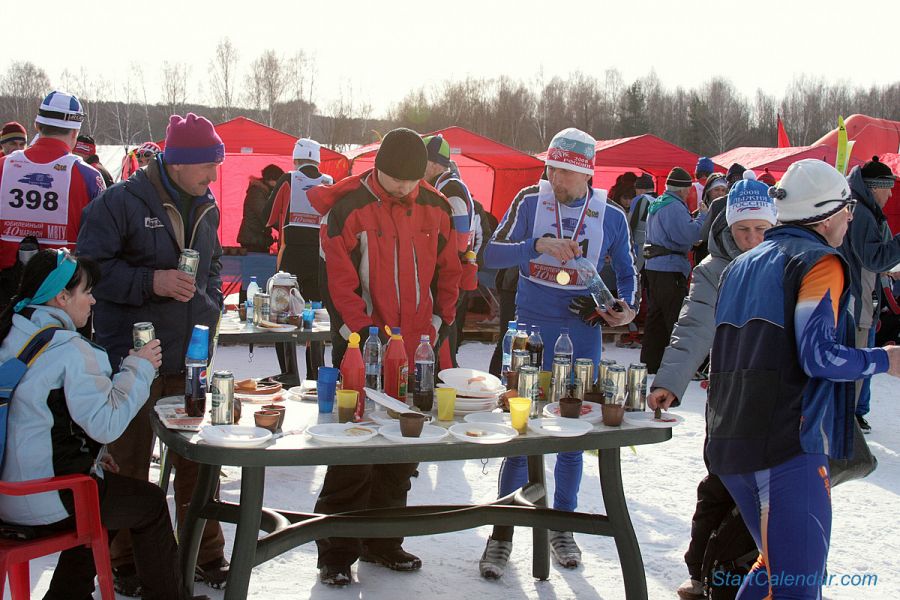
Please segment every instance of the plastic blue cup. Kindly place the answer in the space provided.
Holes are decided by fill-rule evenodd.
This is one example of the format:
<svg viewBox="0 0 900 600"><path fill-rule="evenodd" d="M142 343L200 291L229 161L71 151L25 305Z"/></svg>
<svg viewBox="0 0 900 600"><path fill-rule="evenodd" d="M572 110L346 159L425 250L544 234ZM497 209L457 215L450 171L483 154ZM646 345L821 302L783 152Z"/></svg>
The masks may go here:
<svg viewBox="0 0 900 600"><path fill-rule="evenodd" d="M336 392L336 387L339 375L339 369L332 367L318 367L317 389L318 409L320 413L332 413L333 411Z"/></svg>

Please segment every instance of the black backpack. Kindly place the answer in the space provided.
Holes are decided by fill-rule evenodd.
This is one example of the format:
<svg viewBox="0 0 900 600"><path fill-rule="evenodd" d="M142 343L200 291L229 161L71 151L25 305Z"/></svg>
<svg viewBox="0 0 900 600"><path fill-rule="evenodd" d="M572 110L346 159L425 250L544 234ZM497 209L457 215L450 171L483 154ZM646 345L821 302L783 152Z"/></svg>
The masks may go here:
<svg viewBox="0 0 900 600"><path fill-rule="evenodd" d="M709 600L734 600L740 587L759 555L759 551L754 540L744 522L736 505L725 517L717 528L710 536L704 555L701 573L705 596Z"/></svg>

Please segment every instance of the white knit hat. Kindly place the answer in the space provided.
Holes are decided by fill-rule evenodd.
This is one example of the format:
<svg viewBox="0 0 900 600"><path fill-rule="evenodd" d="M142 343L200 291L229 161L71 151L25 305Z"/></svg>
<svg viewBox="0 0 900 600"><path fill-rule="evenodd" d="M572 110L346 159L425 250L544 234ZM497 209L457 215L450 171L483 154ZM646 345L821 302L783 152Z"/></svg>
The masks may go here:
<svg viewBox="0 0 900 600"><path fill-rule="evenodd" d="M593 175L596 140L588 134L575 128L567 128L556 134L550 142L545 162L546 166L569 170L589 175Z"/></svg>
<svg viewBox="0 0 900 600"><path fill-rule="evenodd" d="M769 195L773 197L779 220L783 223L811 224L825 220L843 208L851 199L850 189L846 178L830 165L819 159L803 159L792 164L779 182L769 190Z"/></svg>
<svg viewBox="0 0 900 600"><path fill-rule="evenodd" d="M59 91L52 91L41 103L35 122L40 124L62 128L80 130L85 114L81 102L73 95Z"/></svg>
<svg viewBox="0 0 900 600"><path fill-rule="evenodd" d="M764 220L775 226L777 218L775 204L768 194L769 186L754 179L746 178L739 181L732 187L727 196L726 215L727 224L730 226L738 222L748 220Z"/></svg>
<svg viewBox="0 0 900 600"><path fill-rule="evenodd" d="M297 141L293 150L292 160L310 160L316 163L320 163L320 144L314 140L306 138L300 138Z"/></svg>

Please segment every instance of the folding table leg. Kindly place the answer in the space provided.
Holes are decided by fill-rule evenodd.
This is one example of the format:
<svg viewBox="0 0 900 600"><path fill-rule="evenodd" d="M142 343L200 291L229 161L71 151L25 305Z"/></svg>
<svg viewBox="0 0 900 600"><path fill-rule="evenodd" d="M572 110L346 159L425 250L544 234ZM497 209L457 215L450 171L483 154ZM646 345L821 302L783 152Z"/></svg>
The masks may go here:
<svg viewBox="0 0 900 600"><path fill-rule="evenodd" d="M257 545L260 528L265 476L265 467L242 467L240 507L224 600L243 600L247 598L251 571L256 561Z"/></svg>
<svg viewBox="0 0 900 600"><path fill-rule="evenodd" d="M602 495L609 520L612 527L622 571L626 597L627 600L647 600L648 596L645 573L640 549L627 508L622 480L619 448L599 451L599 471Z"/></svg>
<svg viewBox="0 0 900 600"><path fill-rule="evenodd" d="M185 583L189 589L193 591L194 574L203 530L207 520L199 516L200 512L207 504L213 500L218 483L221 465L212 465L200 463L199 467L197 481L189 506L185 515L183 526L178 533L179 539L179 559Z"/></svg>
<svg viewBox="0 0 900 600"><path fill-rule="evenodd" d="M548 530L539 528L533 526L532 530L533 540L533 577L540 580L548 580L550 572ZM543 455L527 456L528 474L528 481L532 484L539 484L545 490L544 495L535 503L537 507L547 508L547 503L544 468Z"/></svg>

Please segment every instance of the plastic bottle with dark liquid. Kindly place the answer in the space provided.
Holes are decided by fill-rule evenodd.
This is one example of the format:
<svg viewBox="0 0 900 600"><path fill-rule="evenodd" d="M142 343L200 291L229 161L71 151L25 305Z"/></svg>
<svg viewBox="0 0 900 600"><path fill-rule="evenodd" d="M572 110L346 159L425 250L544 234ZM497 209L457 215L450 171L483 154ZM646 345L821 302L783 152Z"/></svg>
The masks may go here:
<svg viewBox="0 0 900 600"><path fill-rule="evenodd" d="M530 364L538 368L539 370L543 368L543 360L544 344L540 332L540 327L536 325L532 325L530 334L527 340L525 349L530 353Z"/></svg>

